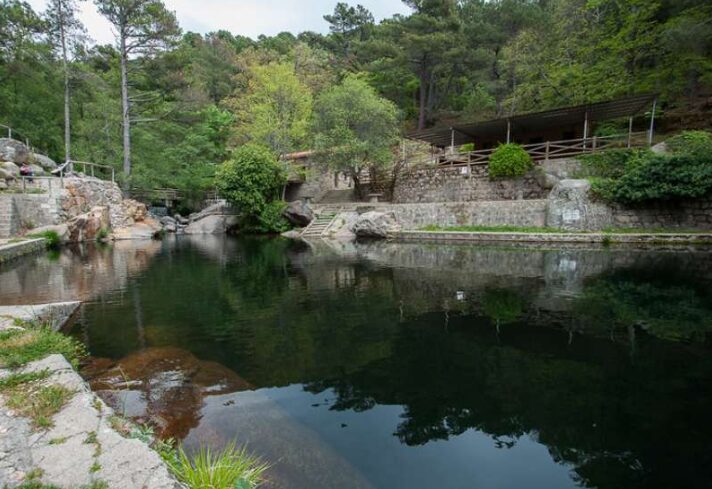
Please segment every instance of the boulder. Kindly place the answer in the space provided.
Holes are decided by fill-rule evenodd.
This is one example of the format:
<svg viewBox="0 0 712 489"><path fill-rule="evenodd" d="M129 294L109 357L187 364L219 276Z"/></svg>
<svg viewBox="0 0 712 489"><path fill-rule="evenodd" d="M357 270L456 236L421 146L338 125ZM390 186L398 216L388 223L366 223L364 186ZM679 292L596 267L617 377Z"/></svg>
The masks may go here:
<svg viewBox="0 0 712 489"><path fill-rule="evenodd" d="M387 238L389 234L400 230L400 227L392 213L385 213L372 211L360 215L353 225L351 229L354 234L359 237L380 238Z"/></svg>
<svg viewBox="0 0 712 489"><path fill-rule="evenodd" d="M69 228L68 224L59 224L57 225L49 225L35 228L30 232L33 234L41 234L47 232L54 232L58 235L59 239L62 244L69 242L70 235Z"/></svg>
<svg viewBox="0 0 712 489"><path fill-rule="evenodd" d="M551 190L559 183L560 179L555 174L542 171L535 172L535 177L537 182L542 188L547 190Z"/></svg>
<svg viewBox="0 0 712 489"><path fill-rule="evenodd" d="M30 161L34 164L39 166L46 171L50 172L56 169L58 165L57 166L56 162L47 156L36 153L33 153L31 156Z"/></svg>
<svg viewBox="0 0 712 489"><path fill-rule="evenodd" d="M299 227L306 227L314 218L314 214L312 210L308 205L301 201L295 201L290 203L283 212L283 216L292 224Z"/></svg>
<svg viewBox="0 0 712 489"><path fill-rule="evenodd" d="M566 179L559 182L551 192L548 198L546 226L570 231L600 230L613 226L613 210L604 203L593 201L590 193L591 185L588 180L580 180Z"/></svg>
<svg viewBox="0 0 712 489"><path fill-rule="evenodd" d="M121 202L121 206L123 211L127 218L135 222L141 222L145 220L148 215L148 209L145 204L132 199L126 199Z"/></svg>
<svg viewBox="0 0 712 489"><path fill-rule="evenodd" d="M178 224L186 226L189 224L189 220L179 214L175 214L173 218Z"/></svg>
<svg viewBox="0 0 712 489"><path fill-rule="evenodd" d="M165 216L160 219L161 226L162 225L165 232L172 233L176 233L178 225L174 218L169 216Z"/></svg>
<svg viewBox="0 0 712 489"><path fill-rule="evenodd" d="M102 207L98 206L93 208L89 212L76 216L67 222L68 232L68 242L75 242L93 241L100 237L101 231L108 232L110 229L110 217L108 207Z"/></svg>
<svg viewBox="0 0 712 489"><path fill-rule="evenodd" d="M163 229L159 222L152 218L149 217L140 222L137 222L131 225L115 229L113 233L114 240L129 240L152 239Z"/></svg>
<svg viewBox="0 0 712 489"><path fill-rule="evenodd" d="M301 231L297 230L292 230L281 233L281 236L290 239L301 239Z"/></svg>
<svg viewBox="0 0 712 489"><path fill-rule="evenodd" d="M31 171L32 171L34 176L41 176L45 174L45 172L43 168L37 165L33 164L31 164L30 166L29 164Z"/></svg>
<svg viewBox="0 0 712 489"><path fill-rule="evenodd" d="M0 190L5 190L8 188L8 184L7 184L6 180L1 177L0 178Z"/></svg>
<svg viewBox="0 0 712 489"><path fill-rule="evenodd" d="M18 166L12 162L8 161L0 163L0 170L6 180L11 179L18 178L20 174L20 170Z"/></svg>
<svg viewBox="0 0 712 489"><path fill-rule="evenodd" d="M185 228L185 234L223 234L238 225L238 220L237 216L225 215L209 215L202 218L195 220Z"/></svg>
<svg viewBox="0 0 712 489"><path fill-rule="evenodd" d="M19 165L27 162L31 154L27 147L22 143L13 139L5 138L0 138L0 161L9 161Z"/></svg>

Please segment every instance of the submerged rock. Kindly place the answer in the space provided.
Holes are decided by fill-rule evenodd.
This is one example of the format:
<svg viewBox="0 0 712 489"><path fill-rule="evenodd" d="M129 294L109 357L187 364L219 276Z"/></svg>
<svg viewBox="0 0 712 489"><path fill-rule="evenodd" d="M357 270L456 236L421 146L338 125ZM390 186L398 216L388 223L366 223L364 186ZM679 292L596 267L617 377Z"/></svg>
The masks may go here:
<svg viewBox="0 0 712 489"><path fill-rule="evenodd" d="M312 210L308 205L301 201L295 201L290 203L283 212L283 216L292 224L299 227L305 227L311 223L314 218L314 214Z"/></svg>
<svg viewBox="0 0 712 489"><path fill-rule="evenodd" d="M389 234L400 230L400 227L392 213L386 213L371 211L360 215L352 226L351 230L357 237L382 238L387 238Z"/></svg>

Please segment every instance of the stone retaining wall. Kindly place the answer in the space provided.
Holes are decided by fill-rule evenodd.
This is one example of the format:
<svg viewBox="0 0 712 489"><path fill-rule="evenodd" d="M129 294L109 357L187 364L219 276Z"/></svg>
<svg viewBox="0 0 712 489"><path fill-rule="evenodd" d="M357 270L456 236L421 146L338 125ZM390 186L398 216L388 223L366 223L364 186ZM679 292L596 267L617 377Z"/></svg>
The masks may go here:
<svg viewBox="0 0 712 489"><path fill-rule="evenodd" d="M40 238L38 239L34 239L13 243L7 243L0 246L0 264L2 264L22 256L46 249L45 239Z"/></svg>
<svg viewBox="0 0 712 489"><path fill-rule="evenodd" d="M497 201L490 201L451 203L432 203L392 205L387 209L394 214L397 221L405 229L417 229L427 226L434 226L447 227L468 225L473 226L503 226L540 227L546 225L546 200Z"/></svg>

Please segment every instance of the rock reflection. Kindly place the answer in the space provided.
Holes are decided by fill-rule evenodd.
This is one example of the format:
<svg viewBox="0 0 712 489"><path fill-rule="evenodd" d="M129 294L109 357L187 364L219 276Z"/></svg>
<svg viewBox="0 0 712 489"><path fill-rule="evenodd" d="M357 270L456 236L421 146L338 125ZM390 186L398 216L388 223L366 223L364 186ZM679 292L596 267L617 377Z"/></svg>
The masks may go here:
<svg viewBox="0 0 712 489"><path fill-rule="evenodd" d="M215 362L202 361L187 351L172 347L155 347L134 353L116 362L101 358L93 358L82 370L83 375L98 394L119 413L151 424L157 428L157 434L162 437L184 438L190 430L198 425L205 396L214 396L251 389L251 385L231 370Z"/></svg>

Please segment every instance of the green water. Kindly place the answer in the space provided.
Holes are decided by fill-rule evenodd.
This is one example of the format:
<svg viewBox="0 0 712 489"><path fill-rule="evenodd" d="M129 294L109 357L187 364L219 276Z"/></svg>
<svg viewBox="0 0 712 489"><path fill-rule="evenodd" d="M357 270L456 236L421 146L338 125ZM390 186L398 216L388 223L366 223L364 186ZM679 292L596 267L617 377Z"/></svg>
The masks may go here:
<svg viewBox="0 0 712 489"><path fill-rule="evenodd" d="M712 480L712 252L703 250L662 251L509 249L483 246L374 243L355 245L299 245L280 239L228 239L204 237L63 251L60 256L31 258L0 270L2 303L80 298L87 300L70 333L83 340L94 358L82 370L97 391L129 416L154 423L161 435L181 438L190 449L202 445L220 446L234 439L273 463L269 476L278 487L312 488L708 488Z"/></svg>

